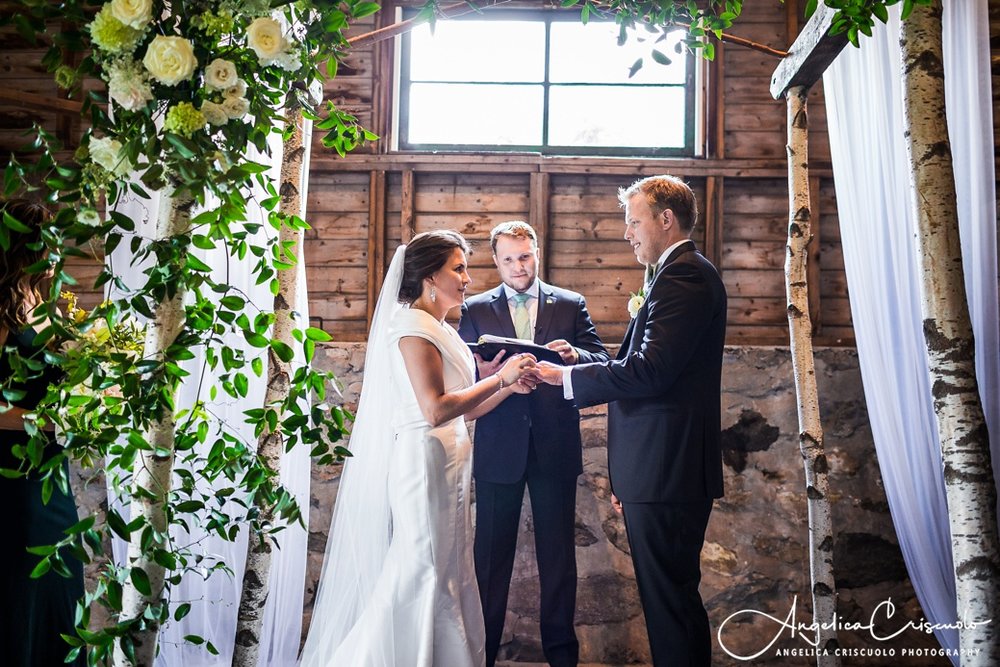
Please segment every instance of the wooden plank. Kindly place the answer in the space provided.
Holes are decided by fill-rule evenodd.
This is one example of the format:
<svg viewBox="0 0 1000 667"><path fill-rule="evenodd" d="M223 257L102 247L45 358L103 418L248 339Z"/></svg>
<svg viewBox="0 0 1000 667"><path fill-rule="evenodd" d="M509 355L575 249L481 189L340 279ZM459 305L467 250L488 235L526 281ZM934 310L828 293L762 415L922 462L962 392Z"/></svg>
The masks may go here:
<svg viewBox="0 0 1000 667"><path fill-rule="evenodd" d="M782 271L777 269L728 269L723 275L723 280L729 297L777 297L783 295L785 291L785 279Z"/></svg>
<svg viewBox="0 0 1000 667"><path fill-rule="evenodd" d="M400 212L400 218L401 232L400 237L402 243L408 244L415 234L415 178L413 169L409 169L402 172L402 190L400 200L401 209Z"/></svg>
<svg viewBox="0 0 1000 667"><path fill-rule="evenodd" d="M587 299L599 296L615 296L626 299L641 288L644 276L642 267L636 262L632 268L589 269L584 270L561 268L553 268L550 273L550 280L553 284L571 289L580 293Z"/></svg>
<svg viewBox="0 0 1000 667"><path fill-rule="evenodd" d="M329 292L310 292L310 316L320 318L324 320L354 320L363 324L367 324L368 299L366 295L348 295Z"/></svg>
<svg viewBox="0 0 1000 667"><path fill-rule="evenodd" d="M382 171L372 171L370 185L369 233L368 242L368 287L367 320L370 327L378 296L380 291L384 274L385 259L385 240L384 236L385 222L385 206L386 172Z"/></svg>
<svg viewBox="0 0 1000 667"><path fill-rule="evenodd" d="M366 266L362 267L307 266L307 283L315 289L339 294L350 295L356 298L366 298L368 291L368 274Z"/></svg>
<svg viewBox="0 0 1000 667"><path fill-rule="evenodd" d="M833 36L828 35L837 11L827 7L824 3L819 3L815 11L789 50L789 55L780 62L771 78L770 92L775 99L781 98L790 87L797 86L810 87L820 79L825 71L848 43L846 32Z"/></svg>
<svg viewBox="0 0 1000 667"><path fill-rule="evenodd" d="M538 247L542 249L539 260L538 273L540 279L545 280L549 274L550 260L551 255L549 243L550 235L549 199L550 195L550 175L546 173L532 173L530 177L529 197L530 207L528 219L528 224L534 228L538 237Z"/></svg>
<svg viewBox="0 0 1000 667"><path fill-rule="evenodd" d="M550 243L555 243L562 240L587 240L622 241L624 232L623 214L618 211L614 213L577 213L573 214L551 213L550 218Z"/></svg>
<svg viewBox="0 0 1000 667"><path fill-rule="evenodd" d="M725 159L726 155L725 139L726 121L725 77L726 73L725 63L727 54L724 43L717 41L716 46L717 57L709 64L710 87L707 111L709 115L708 149L707 153L708 157L718 159Z"/></svg>
<svg viewBox="0 0 1000 667"><path fill-rule="evenodd" d="M369 249L368 239L349 240L338 240L316 239L305 243L304 253L308 267L364 267L368 265Z"/></svg>
<svg viewBox="0 0 1000 667"><path fill-rule="evenodd" d="M785 239L770 241L752 241L725 243L722 250L722 265L726 270L735 269L765 269L782 270L786 251Z"/></svg>
<svg viewBox="0 0 1000 667"><path fill-rule="evenodd" d="M349 212L337 213L324 211L310 215L307 220L311 228L304 233L307 240L318 239L333 240L366 239L368 222L367 212Z"/></svg>

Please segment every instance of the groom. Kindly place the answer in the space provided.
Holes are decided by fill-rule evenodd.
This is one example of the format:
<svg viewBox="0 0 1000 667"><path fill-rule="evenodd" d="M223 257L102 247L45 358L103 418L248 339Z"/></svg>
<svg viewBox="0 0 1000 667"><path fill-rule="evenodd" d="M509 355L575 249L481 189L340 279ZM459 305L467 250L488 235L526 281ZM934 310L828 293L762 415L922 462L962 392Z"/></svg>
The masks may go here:
<svg viewBox="0 0 1000 667"><path fill-rule="evenodd" d="M578 643L574 628L576 593L575 529L576 481L583 468L578 409L557 388L542 385L529 395L514 395L476 421L474 471L476 485L475 565L485 619L487 667L494 667L502 636L525 487L531 500L541 599L540 611L541 637L546 661L553 667L576 667L578 660ZM492 255L503 283L494 289L468 299L462 308L459 332L464 340L475 343L482 333L528 339L557 351L567 365L609 360L581 295L546 284L537 279L538 247L534 229L522 221L500 223L491 232ZM498 357L488 364L479 359L479 376L488 377L505 359Z"/></svg>
<svg viewBox="0 0 1000 667"><path fill-rule="evenodd" d="M623 513L655 667L707 666L711 661L711 637L707 614L699 594L701 548L714 498L722 497L720 386L726 323L726 291L716 269L696 249L689 237L698 216L695 195L685 183L669 175L644 178L618 194L625 211L625 235L639 262L651 268L645 299L631 322L615 361L564 368L542 363L537 373L544 382L563 386L565 396L581 407L607 402L609 476L616 510Z"/></svg>

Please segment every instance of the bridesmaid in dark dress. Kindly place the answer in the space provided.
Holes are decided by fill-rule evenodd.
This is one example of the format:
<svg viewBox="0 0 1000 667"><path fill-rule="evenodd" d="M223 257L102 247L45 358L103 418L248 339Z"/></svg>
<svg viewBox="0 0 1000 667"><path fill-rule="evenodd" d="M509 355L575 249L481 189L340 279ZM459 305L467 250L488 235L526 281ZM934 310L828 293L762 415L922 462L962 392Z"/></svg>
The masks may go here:
<svg viewBox="0 0 1000 667"><path fill-rule="evenodd" d="M82 563L68 553L63 557L71 577L60 576L53 568L36 580L29 577L40 558L27 552L28 547L55 544L65 537L63 531L78 521L75 499L56 488L47 504L42 502L42 483L35 475L17 478L0 477L0 504L5 516L5 539L2 548L4 565L0 574L0 645L4 664L19 667L43 667L63 665L71 647L60 635L75 635L74 622L76 603L84 594ZM35 408L45 395L48 385L60 377L57 367L46 366L39 377L17 384L10 382L12 373L10 360L14 349L23 358L42 359L42 349L35 344L36 331L45 326L32 312L42 301L39 286L48 276L43 273L28 274L25 269L42 259L46 252L40 247L38 230L48 217L45 209L23 200L0 201L0 209L32 229L32 234L9 231L11 242L0 263L0 381L4 387L24 391L24 396L8 403L0 395L0 407L8 408L0 414L0 468L19 469L23 462L12 454L12 446L27 444L28 436L23 427L25 415ZM82 652L70 665L86 665L85 656ZM49 431L49 448L58 447Z"/></svg>

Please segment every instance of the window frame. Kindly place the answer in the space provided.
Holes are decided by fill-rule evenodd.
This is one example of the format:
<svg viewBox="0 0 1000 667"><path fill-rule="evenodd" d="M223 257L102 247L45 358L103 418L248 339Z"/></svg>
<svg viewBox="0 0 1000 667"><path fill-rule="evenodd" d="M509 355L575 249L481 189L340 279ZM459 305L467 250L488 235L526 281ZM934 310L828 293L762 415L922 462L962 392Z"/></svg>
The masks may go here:
<svg viewBox="0 0 1000 667"><path fill-rule="evenodd" d="M410 56L413 39L408 31L401 36L398 63L398 75L395 87L396 97L396 152L411 153L533 153L547 156L650 157L696 158L700 156L697 140L697 110L705 106L697 97L703 92L698 80L701 69L693 53L686 51L682 54L686 61L684 84L586 83L553 83L550 78L551 25L556 22L581 21L577 12L554 9L505 9L497 8L481 14L474 13L449 19L449 21L480 20L490 17L506 19L528 19L545 23L545 58L543 81L533 81L491 82L459 81L441 82L466 85L524 85L541 86L543 91L542 145L454 144L414 143L409 141L407 120L410 106ZM550 91L552 87L590 87L654 88L682 88L685 94L685 120L684 147L602 146L566 146L548 145L550 110ZM643 67L660 67L645 56ZM409 18L416 14L415 10L404 10L403 18ZM601 21L592 17L589 22Z"/></svg>

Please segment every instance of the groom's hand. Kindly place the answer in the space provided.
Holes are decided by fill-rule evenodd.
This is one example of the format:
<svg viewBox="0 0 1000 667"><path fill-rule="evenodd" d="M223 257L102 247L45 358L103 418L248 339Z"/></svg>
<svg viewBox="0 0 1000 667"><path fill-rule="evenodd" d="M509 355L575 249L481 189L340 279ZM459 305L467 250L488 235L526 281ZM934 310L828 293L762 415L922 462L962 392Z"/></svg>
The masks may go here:
<svg viewBox="0 0 1000 667"><path fill-rule="evenodd" d="M547 362L538 362L531 374L540 381L555 386L561 386L563 383L563 367Z"/></svg>
<svg viewBox="0 0 1000 667"><path fill-rule="evenodd" d="M565 364L570 365L575 365L579 359L579 353L569 342L564 339L558 339L552 341L545 345L546 348L556 351L560 356Z"/></svg>
<svg viewBox="0 0 1000 667"><path fill-rule="evenodd" d="M612 493L611 496L611 501L614 511L621 515L623 512L623 508L620 500Z"/></svg>

